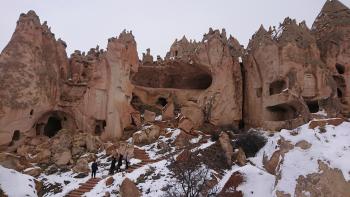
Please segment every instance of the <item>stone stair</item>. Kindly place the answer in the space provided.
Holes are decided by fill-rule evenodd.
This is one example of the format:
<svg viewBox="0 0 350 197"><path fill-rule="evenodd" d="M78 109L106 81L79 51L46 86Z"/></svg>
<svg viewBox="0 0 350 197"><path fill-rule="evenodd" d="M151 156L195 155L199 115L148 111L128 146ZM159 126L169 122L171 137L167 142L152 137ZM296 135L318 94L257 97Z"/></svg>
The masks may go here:
<svg viewBox="0 0 350 197"><path fill-rule="evenodd" d="M65 196L67 197L80 197L84 194L92 190L97 184L101 179L102 178L92 178L90 179L84 183L81 184L80 187L70 192Z"/></svg>
<svg viewBox="0 0 350 197"><path fill-rule="evenodd" d="M154 160L150 159L148 155L145 150L135 147L134 150L134 158L137 159L141 160L141 162L136 164L131 165L126 171L128 173L130 173L139 168L145 165L154 163L159 161L163 159L162 158Z"/></svg>

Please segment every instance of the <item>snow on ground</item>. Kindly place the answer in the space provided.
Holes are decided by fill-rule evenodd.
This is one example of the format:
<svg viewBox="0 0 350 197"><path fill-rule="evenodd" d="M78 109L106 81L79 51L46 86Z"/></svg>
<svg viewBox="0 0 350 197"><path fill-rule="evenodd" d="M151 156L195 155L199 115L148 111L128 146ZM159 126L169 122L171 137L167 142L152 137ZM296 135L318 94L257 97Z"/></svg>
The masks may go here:
<svg viewBox="0 0 350 197"><path fill-rule="evenodd" d="M326 132L320 132L320 128L309 129L307 124L292 130L285 130L272 134L262 131L267 138L267 144L259 151L255 157L248 158L252 164L248 164L242 167L236 165L232 166L230 170L226 170L224 175L217 185L220 190L234 172L239 171L244 177L244 182L236 189L242 191L245 196L276 196L275 192L278 190L288 193L294 196L295 187L297 183L296 179L300 176L305 176L311 173L319 172L318 165L318 160L322 161L327 164L332 168L337 168L341 170L346 180L350 181L350 122L345 122L338 126L333 126L329 125L325 126ZM112 196L116 196L119 190L119 186L126 177L137 183L137 187L141 190L144 196L160 196L165 194L164 188L169 184L172 185L176 184L176 180L172 177L170 171L167 166L168 160L163 160L143 166L130 173L122 172L113 175L114 183L110 186L106 186L105 182L108 175L108 171L110 162L104 151L97 155L101 164L97 176L103 178L94 189L84 196L102 196L108 191ZM34 178L0 166L0 185L3 190L11 196L25 196L26 193L30 196L37 196L35 190ZM282 138L287 141L295 147L285 154L283 162L280 167L281 178L275 186L275 176L268 173L264 170L263 161L264 154L269 159L275 151L279 149L278 141ZM63 196L73 189L79 187L79 183L87 181L90 177L80 178L74 178L75 174L71 171L47 175L42 174L38 179L51 184L60 183L63 187L63 192L56 194L50 193L45 196ZM151 159L155 159L165 157L170 153L175 153L174 147L170 147L170 151L164 153L158 146L161 142L168 144L174 141L181 131L177 129L167 129L167 137L162 136L156 143L140 147L148 153ZM197 146L190 151L194 151L207 148L216 143L209 139L203 143L197 143L204 137L201 136L191 139L191 143ZM310 148L305 150L295 146L300 140L305 140L311 144ZM137 159L130 159L131 164L142 162ZM23 189L17 190L20 185Z"/></svg>
<svg viewBox="0 0 350 197"><path fill-rule="evenodd" d="M14 170L3 167L0 164L0 187L5 193L7 195L11 197L22 197L26 196L31 197L37 196L37 191L36 193L34 178L31 176L20 173Z"/></svg>
<svg viewBox="0 0 350 197"><path fill-rule="evenodd" d="M242 192L245 196L271 196L272 193L274 188L275 177L272 175L256 167L249 164L246 165L242 167L241 167L237 165L232 166L232 168L226 172L224 176L219 182L217 185L218 191L221 191L226 183L234 172L240 172L244 178L243 183L237 187L237 190Z"/></svg>
<svg viewBox="0 0 350 197"><path fill-rule="evenodd" d="M259 151L256 157L248 159L261 168L263 168L262 162L264 154L270 158L274 151L278 149L277 141L282 137L293 145L303 140L304 140L311 144L311 148L304 150L298 147L295 147L287 153L285 155L284 160L281 166L281 175L282 179L278 181L275 190L283 191L294 196L294 191L297 184L297 180L299 176L305 176L309 174L319 172L318 166L318 160L322 161L330 166L330 168L336 168L341 170L344 176L345 180L350 181L350 124L349 122L345 122L338 126L327 125L325 126L326 132L320 132L319 128L311 129L308 128L309 124L302 125L302 126L293 130L288 130L284 129L280 132L274 134L274 136L268 138L268 141L264 148Z"/></svg>

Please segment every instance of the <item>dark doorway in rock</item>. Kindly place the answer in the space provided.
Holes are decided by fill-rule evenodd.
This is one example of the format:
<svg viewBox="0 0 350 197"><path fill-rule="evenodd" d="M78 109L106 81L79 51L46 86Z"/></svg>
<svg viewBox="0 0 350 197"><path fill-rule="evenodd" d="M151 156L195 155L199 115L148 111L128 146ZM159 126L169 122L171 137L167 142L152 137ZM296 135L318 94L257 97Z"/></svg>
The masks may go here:
<svg viewBox="0 0 350 197"><path fill-rule="evenodd" d="M311 114L312 113L317 113L319 110L319 106L318 101L310 101L306 103Z"/></svg>
<svg viewBox="0 0 350 197"><path fill-rule="evenodd" d="M280 104L282 105L271 106L266 108L269 113L267 119L271 121L280 121L291 120L296 118L298 114L295 108L294 107L287 104Z"/></svg>
<svg viewBox="0 0 350 197"><path fill-rule="evenodd" d="M16 141L20 139L20 131L19 130L15 130L13 134L12 141Z"/></svg>
<svg viewBox="0 0 350 197"><path fill-rule="evenodd" d="M337 89L337 94L338 98L342 98L343 96L343 95L342 91L338 88Z"/></svg>
<svg viewBox="0 0 350 197"><path fill-rule="evenodd" d="M106 125L106 121L104 120L96 120L95 123L95 135L101 135L102 133L105 129Z"/></svg>
<svg viewBox="0 0 350 197"><path fill-rule="evenodd" d="M286 84L284 80L279 80L272 82L270 85L269 89L270 95L273 95L281 93L286 87Z"/></svg>
<svg viewBox="0 0 350 197"><path fill-rule="evenodd" d="M50 116L47 122L47 123L44 128L44 135L45 135L51 138L52 137L60 130L62 129L62 127L61 120L59 118L52 116Z"/></svg>
<svg viewBox="0 0 350 197"><path fill-rule="evenodd" d="M157 104L162 106L163 107L167 105L167 103L168 103L166 98L160 97L159 97L156 103Z"/></svg>
<svg viewBox="0 0 350 197"><path fill-rule="evenodd" d="M31 116L32 116L34 112L33 108L32 110L31 108L30 115Z"/></svg>
<svg viewBox="0 0 350 197"><path fill-rule="evenodd" d="M344 74L345 72L345 67L342 65L337 63L335 66L336 66L336 69L339 74Z"/></svg>

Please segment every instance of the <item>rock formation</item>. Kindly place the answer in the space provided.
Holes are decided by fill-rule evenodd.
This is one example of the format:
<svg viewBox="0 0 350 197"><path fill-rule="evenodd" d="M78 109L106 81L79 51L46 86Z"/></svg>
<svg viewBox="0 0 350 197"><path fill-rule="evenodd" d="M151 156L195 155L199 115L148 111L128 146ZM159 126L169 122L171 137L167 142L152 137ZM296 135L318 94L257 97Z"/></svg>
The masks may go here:
<svg viewBox="0 0 350 197"><path fill-rule="evenodd" d="M34 11L30 11L26 14L21 14L15 32L10 41L0 56L1 83L0 120L0 144L2 145L10 143L14 134L30 133L32 135L38 135L43 134L51 137L62 128L74 130L81 130L101 135L105 139L116 139L122 136L124 128L131 124L130 114L133 110L130 105L132 86L129 80L130 72L136 72L139 64L136 48L136 43L132 34L125 31L120 34L118 38L109 39L107 51L99 50L98 46L86 54L76 50L68 60L65 50L66 44L60 39L56 40L45 21L42 25Z"/></svg>
<svg viewBox="0 0 350 197"><path fill-rule="evenodd" d="M245 50L233 36L227 37L225 29L221 31L210 29L200 42L189 40L185 37L174 42L165 58L158 56L155 61L149 48L140 61L137 54L136 42L131 32L124 31L117 37L108 39L107 50L101 50L98 46L85 53L77 50L68 58L65 51L66 43L60 39L56 39L45 21L42 25L38 17L33 10L21 15L12 38L0 55L0 145L5 148L10 144L14 151L19 145L23 135L43 135L51 138L62 128L73 131L80 131L100 136L104 140L119 140L126 133L130 137L134 131L140 130L143 125L159 123L176 126L188 133L201 127L204 123L226 128L261 127L272 130L278 130L282 128L293 128L320 114L314 114L322 109L330 117L349 116L350 110L350 73L350 33L350 10L337 0L328 0L316 20L311 30L303 22L299 23L287 17L279 27L266 30L262 27L255 33ZM72 151L79 152L79 147L75 147ZM162 114L164 122L160 123Z"/></svg>
<svg viewBox="0 0 350 197"><path fill-rule="evenodd" d="M145 105L155 106L159 103L163 103L174 102L175 106L182 112L187 108L191 107L191 111L196 110L195 115L187 117L192 120L197 128L204 122L209 122L215 125L226 126L237 126L242 117L242 82L241 71L238 57L241 47L231 36L228 40L224 28L222 31L210 29L209 33L205 35L201 42L189 41L184 37L180 40L173 43L164 61L150 62L150 54L144 56L143 64L139 67L139 71L132 77L132 82L135 86L133 93Z"/></svg>
<svg viewBox="0 0 350 197"><path fill-rule="evenodd" d="M304 22L297 24L295 20L286 18L279 28L279 30L272 30L266 31L262 26L251 39L243 62L244 68L244 93L244 118L245 124L251 127L263 127L267 129L276 130L284 128L294 128L306 122L311 118L310 113L316 113L322 108L321 104L326 102L325 100L334 98L332 92L334 88L331 77L324 63L321 61L319 49L317 47L315 39Z"/></svg>
<svg viewBox="0 0 350 197"><path fill-rule="evenodd" d="M350 111L350 62L350 9L337 0L327 0L320 13L316 19L312 27L312 32L316 39L321 53L321 57L327 68L331 71L333 79L336 83L336 89L335 93L341 104L341 113L349 117Z"/></svg>

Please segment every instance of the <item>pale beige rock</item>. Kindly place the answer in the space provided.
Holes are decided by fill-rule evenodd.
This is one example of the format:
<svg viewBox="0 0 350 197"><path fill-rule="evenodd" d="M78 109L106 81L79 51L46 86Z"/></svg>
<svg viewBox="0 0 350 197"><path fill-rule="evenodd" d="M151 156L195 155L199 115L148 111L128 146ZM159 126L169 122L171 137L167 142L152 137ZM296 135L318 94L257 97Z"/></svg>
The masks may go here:
<svg viewBox="0 0 350 197"><path fill-rule="evenodd" d="M193 127L196 128L200 127L203 123L204 121L204 117L203 110L198 107L194 106L186 106L181 108L181 114L187 118L190 119L193 124Z"/></svg>
<svg viewBox="0 0 350 197"><path fill-rule="evenodd" d="M33 168L29 168L24 170L23 173L34 177L38 177L42 172L43 170L39 167L35 167Z"/></svg>
<svg viewBox="0 0 350 197"><path fill-rule="evenodd" d="M145 122L154 122L156 117L156 113L151 111L146 110L144 111L144 115L143 117Z"/></svg>
<svg viewBox="0 0 350 197"><path fill-rule="evenodd" d="M246 165L246 156L242 148L239 148L237 156L236 161L238 165L242 166Z"/></svg>
<svg viewBox="0 0 350 197"><path fill-rule="evenodd" d="M162 119L165 120L169 120L174 119L174 113L175 107L174 103L170 102L172 103L169 103L165 106L163 107L162 112Z"/></svg>
<svg viewBox="0 0 350 197"><path fill-rule="evenodd" d="M88 163L88 159L86 158L80 158L76 163L76 164L73 168L72 170L77 173L89 173L90 169Z"/></svg>
<svg viewBox="0 0 350 197"><path fill-rule="evenodd" d="M27 161L20 157L13 154L7 153L0 153L0 165L7 168L13 169L17 171L21 171L26 168L31 167L32 167Z"/></svg>
<svg viewBox="0 0 350 197"><path fill-rule="evenodd" d="M60 166L65 165L69 163L72 157L71 152L70 150L66 150L64 151L59 153L55 153L53 156L53 160L56 165Z"/></svg>
<svg viewBox="0 0 350 197"><path fill-rule="evenodd" d="M133 136L133 144L138 144L151 143L157 140L160 134L160 127L156 125L150 125L152 126L147 126L143 128L143 129L139 131L134 133Z"/></svg>
<svg viewBox="0 0 350 197"><path fill-rule="evenodd" d="M231 141L228 134L224 132L223 131L220 135L219 139L220 145L223 150L224 151L227 162L227 163L230 167L232 164L233 148L231 144Z"/></svg>
<svg viewBox="0 0 350 197"><path fill-rule="evenodd" d="M35 155L31 158L29 160L30 162L37 163L44 163L48 164L51 160L50 159L52 154L50 150L48 149L43 149L41 150Z"/></svg>
<svg viewBox="0 0 350 197"><path fill-rule="evenodd" d="M180 129L188 133L190 133L194 126L192 121L190 119L183 117L182 117L179 122L178 127Z"/></svg>
<svg viewBox="0 0 350 197"><path fill-rule="evenodd" d="M131 115L131 117L134 123L137 128L140 128L142 125L141 115L140 112L132 112Z"/></svg>
<svg viewBox="0 0 350 197"><path fill-rule="evenodd" d="M304 150L306 150L310 148L311 148L312 144L311 145L308 141L304 140L302 140L298 142L295 144L295 147L298 147Z"/></svg>
<svg viewBox="0 0 350 197"><path fill-rule="evenodd" d="M129 178L125 178L122 183L120 187L120 193L121 197L140 197L141 195L140 191L139 190L136 186L134 182L132 182Z"/></svg>

